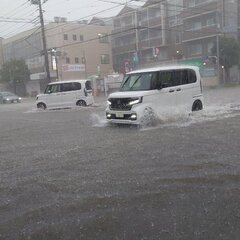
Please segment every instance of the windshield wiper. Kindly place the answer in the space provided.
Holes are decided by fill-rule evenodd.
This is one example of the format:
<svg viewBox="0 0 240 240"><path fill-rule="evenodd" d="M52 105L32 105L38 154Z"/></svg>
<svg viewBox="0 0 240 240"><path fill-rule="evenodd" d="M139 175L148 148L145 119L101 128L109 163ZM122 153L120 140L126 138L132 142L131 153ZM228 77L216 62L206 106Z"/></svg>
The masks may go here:
<svg viewBox="0 0 240 240"><path fill-rule="evenodd" d="M130 90L132 90L133 87L142 76L141 74L140 76L136 78L136 79L132 85L129 89Z"/></svg>
<svg viewBox="0 0 240 240"><path fill-rule="evenodd" d="M129 80L130 78L129 76L124 82L121 87L122 90L123 88Z"/></svg>

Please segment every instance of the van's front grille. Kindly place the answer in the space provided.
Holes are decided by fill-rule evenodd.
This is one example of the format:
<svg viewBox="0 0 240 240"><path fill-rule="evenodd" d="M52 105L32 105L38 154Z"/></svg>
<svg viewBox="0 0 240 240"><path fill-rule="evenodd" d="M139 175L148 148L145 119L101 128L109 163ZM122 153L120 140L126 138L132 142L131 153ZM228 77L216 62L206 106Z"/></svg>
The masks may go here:
<svg viewBox="0 0 240 240"><path fill-rule="evenodd" d="M111 98L107 100L111 102L111 103L109 107L112 110L116 110L127 111L131 110L132 105L129 105L129 103L131 100L131 98Z"/></svg>

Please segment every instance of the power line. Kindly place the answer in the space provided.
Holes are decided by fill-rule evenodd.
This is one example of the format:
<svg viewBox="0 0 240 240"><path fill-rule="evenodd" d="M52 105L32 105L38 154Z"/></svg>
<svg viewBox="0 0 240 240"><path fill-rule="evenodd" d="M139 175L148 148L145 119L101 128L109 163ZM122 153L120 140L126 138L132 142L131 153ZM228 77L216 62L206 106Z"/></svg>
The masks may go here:
<svg viewBox="0 0 240 240"><path fill-rule="evenodd" d="M30 2L28 1L26 1L26 2L17 7L12 10L10 10L12 11L3 15L9 15L11 13L15 12L15 11L20 9L18 8L24 7L26 7L24 6Z"/></svg>
<svg viewBox="0 0 240 240"><path fill-rule="evenodd" d="M19 28L23 29L24 26L31 24L31 22L29 22L25 24L19 27L20 26L13 25L9 27L8 25L5 25L5 29L2 29L1 32L2 37L5 37L11 34L13 34L16 32L13 30L9 32L10 29L15 29L15 28L19 29ZM24 15L27 14L28 16L31 15L35 14L36 10L34 11L30 10L32 11L30 11L26 13L24 13ZM23 22L16 22L19 23L23 23L26 21L21 21ZM8 33L5 33L6 32Z"/></svg>
<svg viewBox="0 0 240 240"><path fill-rule="evenodd" d="M148 8L155 5L160 4L166 3L166 0L162 0L157 2L152 2L146 6L144 7L139 7L140 9L141 10L145 8ZM64 32L69 32L80 28L84 26L78 26L78 27L71 29L70 29ZM137 9L133 9L132 11L129 11L125 14L129 14L134 13L138 11ZM199 7L197 7L199 10L207 11L210 10L205 8ZM99 13L95 13L95 14L90 15L80 19L78 20L84 19L90 16L94 16ZM54 33L56 34L51 34L47 35L48 37L52 36L59 35L59 33ZM49 31L55 28L59 27L59 24L58 26L51 28L49 28L45 31ZM168 5L182 7L181 5L169 4L168 2ZM182 11L172 10L168 9L168 11L172 11L182 13ZM192 12L193 9L192 7L184 10L184 11L188 10ZM64 26L65 25L69 23L68 21L68 23L64 23L61 25L60 26ZM169 17L165 17L165 19L171 18L171 16L167 16ZM108 9L107 10L103 10L103 12L107 11ZM120 2L118 5L122 5ZM196 7L194 7L195 10L196 8ZM130 0L132 1L134 0ZM226 13L226 10L225 11Z"/></svg>
<svg viewBox="0 0 240 240"><path fill-rule="evenodd" d="M81 18L74 21L71 22L75 22L83 20L89 17L94 17L98 14L114 9L120 6L122 6L122 5L121 3L120 5L112 7L109 8L98 12L93 14L91 14L87 16ZM66 23L65 23L58 25L58 26L46 29L46 31L50 31L51 30L59 27L60 26L64 26L70 23L68 22ZM78 26L77 28L68 30L66 32L72 31L73 30L81 28ZM59 33L54 34L48 35L47 34L48 38L50 36L59 35ZM137 10L133 9L132 13L133 13ZM162 0L160 1L164 1L166 0ZM125 5L127 4L122 4L124 5ZM133 1L135 0L130 0ZM82 25L81 27L83 27Z"/></svg>
<svg viewBox="0 0 240 240"><path fill-rule="evenodd" d="M143 27L137 29L141 30L142 29L150 29L163 30L175 32L195 32L199 34L204 33L208 33L219 34L215 31L216 32L202 31L197 31L181 30L167 29L152 27L146 27L142 26ZM80 44L85 42L87 41L85 41L78 43L73 43L64 45L61 47L68 46L78 44ZM87 24L86 26L82 26L68 30L69 31L73 31L73 30L89 26ZM46 31L49 31L55 28L59 27L59 25L58 26L47 29ZM47 35L48 37L56 35L59 35L59 33L50 35L52 34ZM104 12L108 10L116 7L117 6L113 7L112 7L106 10L101 11L99 12ZM69 21L68 23L64 23L60 25L61 26L63 26L69 24ZM133 9L135 10L128 12L129 13L133 13L137 10ZM157 3L155 2L150 5L146 6L148 7L154 4L156 4ZM121 31L116 34L124 33L124 31ZM88 15L91 16L93 16L97 14L96 12L95 14ZM88 40L90 41L98 39L99 38L94 38L96 39ZM161 2L156 2L158 3L160 3ZM128 29L127 31L129 31ZM115 35L114 33L113 35ZM109 34L108 36L110 36Z"/></svg>

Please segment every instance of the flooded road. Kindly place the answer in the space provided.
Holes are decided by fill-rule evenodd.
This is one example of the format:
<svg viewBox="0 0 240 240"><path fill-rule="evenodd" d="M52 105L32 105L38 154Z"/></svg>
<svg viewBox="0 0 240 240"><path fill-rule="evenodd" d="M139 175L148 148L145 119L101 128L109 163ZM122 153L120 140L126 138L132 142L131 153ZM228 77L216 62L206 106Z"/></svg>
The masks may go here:
<svg viewBox="0 0 240 240"><path fill-rule="evenodd" d="M203 111L188 115L179 112L173 116L164 118L161 123L154 127L142 129L124 126L120 127L108 127L105 121L104 102L100 102L93 107L46 111L38 111L33 107L34 101L24 100L22 104L0 105L0 239L65 239L118 239L122 240L145 239L157 240L184 239L238 240L240 235L240 94L240 87L209 90L205 91L205 107Z"/></svg>

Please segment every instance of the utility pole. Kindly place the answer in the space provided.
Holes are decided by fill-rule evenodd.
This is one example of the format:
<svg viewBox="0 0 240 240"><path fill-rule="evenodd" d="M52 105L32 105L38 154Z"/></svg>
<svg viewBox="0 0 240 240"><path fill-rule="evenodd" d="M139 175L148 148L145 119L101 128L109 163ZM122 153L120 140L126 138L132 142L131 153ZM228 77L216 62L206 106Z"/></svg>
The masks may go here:
<svg viewBox="0 0 240 240"><path fill-rule="evenodd" d="M43 51L45 62L46 79L48 83L51 82L50 72L49 67L49 63L47 47L46 40L45 31L43 15L42 8L42 4L41 0L30 0L32 5L38 5L39 9L39 14L41 26L42 39L43 47Z"/></svg>

